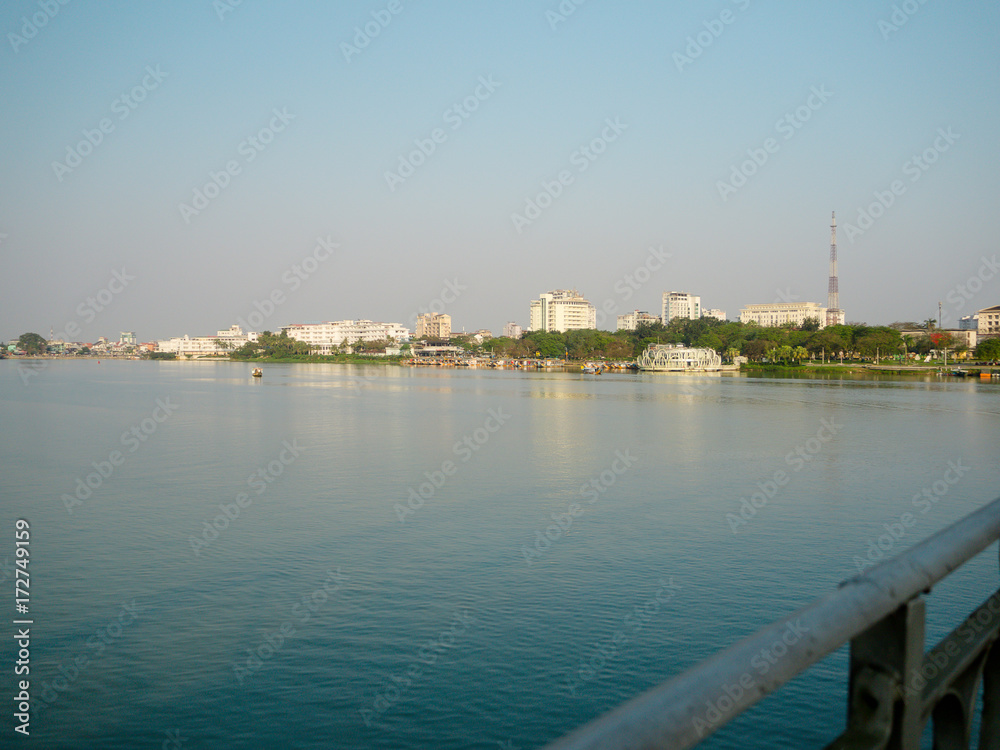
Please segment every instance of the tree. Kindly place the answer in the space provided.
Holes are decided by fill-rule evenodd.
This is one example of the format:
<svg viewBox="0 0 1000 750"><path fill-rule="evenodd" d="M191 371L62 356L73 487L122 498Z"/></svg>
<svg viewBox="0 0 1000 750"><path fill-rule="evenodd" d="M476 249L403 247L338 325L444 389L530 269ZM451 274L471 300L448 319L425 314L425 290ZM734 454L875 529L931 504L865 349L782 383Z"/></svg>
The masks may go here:
<svg viewBox="0 0 1000 750"><path fill-rule="evenodd" d="M817 317L806 317L797 330L804 331L814 332L820 330L820 319Z"/></svg>
<svg viewBox="0 0 1000 750"><path fill-rule="evenodd" d="M978 360L989 361L993 361L1000 360L1000 338L989 338L979 342L974 351L975 356Z"/></svg>
<svg viewBox="0 0 1000 750"><path fill-rule="evenodd" d="M261 333L256 342L248 342L232 353L231 358L236 359L247 359L264 357L271 358L283 358L303 356L310 354L309 344L287 336L287 332L283 331L280 335L275 335L268 332Z"/></svg>
<svg viewBox="0 0 1000 750"><path fill-rule="evenodd" d="M855 349L864 356L872 357L881 356L888 356L899 351L903 339L897 330L883 326L878 327L866 328L856 340L854 345Z"/></svg>
<svg viewBox="0 0 1000 750"><path fill-rule="evenodd" d="M761 339L755 339L745 343L743 350L743 354L753 361L760 361L766 354L768 350L767 342Z"/></svg>
<svg viewBox="0 0 1000 750"><path fill-rule="evenodd" d="M24 351L26 354L33 355L45 353L47 345L46 340L38 334L29 332L21 335L18 340L18 348Z"/></svg>

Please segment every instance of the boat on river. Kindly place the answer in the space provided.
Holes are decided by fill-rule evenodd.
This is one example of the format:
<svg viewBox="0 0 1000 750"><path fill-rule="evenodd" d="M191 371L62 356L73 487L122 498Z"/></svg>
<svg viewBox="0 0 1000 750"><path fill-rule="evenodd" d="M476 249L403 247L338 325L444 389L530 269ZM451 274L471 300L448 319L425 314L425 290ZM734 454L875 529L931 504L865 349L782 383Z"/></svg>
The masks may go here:
<svg viewBox="0 0 1000 750"><path fill-rule="evenodd" d="M262 372L261 368L254 368L251 373L251 376L257 378L261 378L262 376Z"/></svg>
<svg viewBox="0 0 1000 750"><path fill-rule="evenodd" d="M732 371L739 370L738 365L724 365L720 356L715 350L708 348L685 347L677 344L650 344L635 362L640 370L658 372L697 373Z"/></svg>

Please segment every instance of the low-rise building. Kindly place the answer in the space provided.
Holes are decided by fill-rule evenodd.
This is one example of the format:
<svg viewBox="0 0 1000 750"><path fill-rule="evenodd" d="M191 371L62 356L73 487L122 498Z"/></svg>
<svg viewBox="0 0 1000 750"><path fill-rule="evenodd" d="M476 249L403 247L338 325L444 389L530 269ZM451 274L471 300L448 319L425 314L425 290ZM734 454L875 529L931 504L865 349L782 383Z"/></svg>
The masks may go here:
<svg viewBox="0 0 1000 750"><path fill-rule="evenodd" d="M517 339L521 338L523 332L521 326L515 322L512 321L504 324L502 336L513 339Z"/></svg>
<svg viewBox="0 0 1000 750"><path fill-rule="evenodd" d="M172 352L180 356L189 356L226 354L242 346L250 341L256 341L259 335L255 332L244 332L239 325L233 325L229 329L217 331L216 336L192 337L186 335L156 342L156 350L162 352Z"/></svg>
<svg viewBox="0 0 1000 750"><path fill-rule="evenodd" d="M331 354L333 349L345 343L350 344L360 341L369 342L388 340L397 342L409 340L410 330L397 323L384 323L363 319L338 321L310 324L297 323L284 326L280 329L290 337L309 344L311 352L318 354Z"/></svg>
<svg viewBox="0 0 1000 750"><path fill-rule="evenodd" d="M725 310L712 308L702 310L702 317L709 317L717 319L723 322L727 322L727 314Z"/></svg>
<svg viewBox="0 0 1000 750"><path fill-rule="evenodd" d="M740 313L740 321L744 323L754 323L766 327L775 327L790 324L800 326L808 319L818 319L820 328L826 327L827 309L818 303L808 302L789 302L787 303L748 304Z"/></svg>
<svg viewBox="0 0 1000 750"><path fill-rule="evenodd" d="M650 324L662 322L659 317L643 311L635 310L636 311L617 316L617 326L616 330L636 330L640 324Z"/></svg>
<svg viewBox="0 0 1000 750"><path fill-rule="evenodd" d="M981 309L976 313L977 323L977 330L979 339L1000 337L1000 305L996 305L988 308Z"/></svg>

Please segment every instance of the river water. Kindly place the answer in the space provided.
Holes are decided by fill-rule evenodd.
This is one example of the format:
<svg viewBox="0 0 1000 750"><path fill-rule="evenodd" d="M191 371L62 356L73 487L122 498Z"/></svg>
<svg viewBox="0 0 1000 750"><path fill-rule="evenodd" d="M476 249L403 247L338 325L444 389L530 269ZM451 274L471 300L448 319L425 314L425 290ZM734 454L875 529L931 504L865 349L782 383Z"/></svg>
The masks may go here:
<svg viewBox="0 0 1000 750"><path fill-rule="evenodd" d="M896 378L843 379L547 373L326 365L267 365L259 381L239 362L0 362L2 445L0 577L12 597L15 520L31 523L30 740L17 745L51 748L537 748L835 588L887 548L894 555L1000 495L1000 384ZM704 745L709 748L822 746L843 729L846 698L846 647L725 728ZM928 642L941 638L998 585L996 546L940 584L928 599ZM8 636L0 647L5 695L13 697L15 650ZM8 709L0 744L12 744L14 721Z"/></svg>

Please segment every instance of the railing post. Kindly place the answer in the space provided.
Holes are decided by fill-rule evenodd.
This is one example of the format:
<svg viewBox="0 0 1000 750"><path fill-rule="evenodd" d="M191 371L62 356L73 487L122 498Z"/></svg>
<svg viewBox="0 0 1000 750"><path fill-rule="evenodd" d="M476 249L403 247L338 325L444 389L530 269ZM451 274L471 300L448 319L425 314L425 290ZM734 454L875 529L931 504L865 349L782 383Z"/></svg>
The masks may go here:
<svg viewBox="0 0 1000 750"><path fill-rule="evenodd" d="M919 750L922 729L920 691L907 686L907 679L919 672L924 656L925 630L925 601L918 595L851 641L849 707L848 725L850 734L861 734L873 739L880 738L878 746L890 750Z"/></svg>
<svg viewBox="0 0 1000 750"><path fill-rule="evenodd" d="M982 715L980 734L979 750L1000 750L1000 641L994 641L986 661L984 672Z"/></svg>

